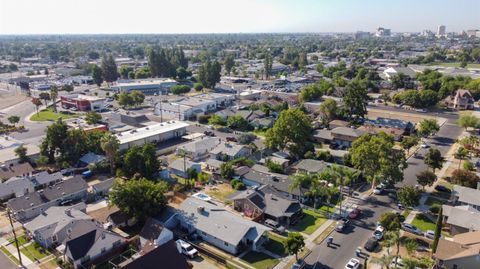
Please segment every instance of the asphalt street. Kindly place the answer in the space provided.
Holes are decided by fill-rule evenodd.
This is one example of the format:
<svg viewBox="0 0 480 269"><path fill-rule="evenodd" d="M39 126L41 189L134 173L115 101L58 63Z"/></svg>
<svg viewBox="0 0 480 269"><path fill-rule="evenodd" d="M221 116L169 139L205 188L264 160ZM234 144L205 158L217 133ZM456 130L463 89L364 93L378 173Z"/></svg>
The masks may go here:
<svg viewBox="0 0 480 269"><path fill-rule="evenodd" d="M18 267L2 252L0 252L0 268L3 269L14 269Z"/></svg>
<svg viewBox="0 0 480 269"><path fill-rule="evenodd" d="M353 221L344 233L340 233L335 231L332 233L333 239L333 244L329 248L324 241L322 244L315 246L305 260L307 268L314 269L344 268L350 258L356 257L355 251L359 246L363 248L364 243L371 237L376 227L376 222L381 214L394 210L395 202L388 195L376 196L372 195L364 200L358 199L353 199L350 201L356 201L362 211L359 219ZM363 250L364 255L369 252Z"/></svg>

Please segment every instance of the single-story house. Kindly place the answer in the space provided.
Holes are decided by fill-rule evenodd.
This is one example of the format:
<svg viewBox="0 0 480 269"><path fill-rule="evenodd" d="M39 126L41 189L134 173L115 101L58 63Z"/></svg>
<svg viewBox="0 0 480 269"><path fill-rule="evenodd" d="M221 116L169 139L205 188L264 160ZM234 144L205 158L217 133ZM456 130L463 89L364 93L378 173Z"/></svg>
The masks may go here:
<svg viewBox="0 0 480 269"><path fill-rule="evenodd" d="M317 173L322 171L326 169L329 165L323 161L311 159L303 159L294 164L293 167L294 169L299 172L313 173Z"/></svg>
<svg viewBox="0 0 480 269"><path fill-rule="evenodd" d="M32 177L32 181L37 189L39 188L43 188L50 185L55 184L62 181L63 177L62 173L58 172L52 173L51 174L46 171L41 172L33 175Z"/></svg>
<svg viewBox="0 0 480 269"><path fill-rule="evenodd" d="M103 155L96 154L92 152L90 152L81 157L77 165L79 167L85 167L89 165L96 165L100 163L105 160L106 160L106 157Z"/></svg>
<svg viewBox="0 0 480 269"><path fill-rule="evenodd" d="M221 143L215 147L215 148L210 151L211 157L216 159L219 160L225 161L237 159L241 157L248 157L251 153L251 149L243 145L241 145L233 143L229 143L225 142L226 143Z"/></svg>
<svg viewBox="0 0 480 269"><path fill-rule="evenodd" d="M451 195L451 199L453 204L456 205L468 205L475 209L476 210L480 211L480 190L462 186L458 185L454 185L453 188Z"/></svg>
<svg viewBox="0 0 480 269"><path fill-rule="evenodd" d="M188 157L194 161L207 157L210 151L217 147L221 143L221 139L216 137L205 137L205 138L193 141L183 145L177 147L176 152L177 155L181 155L184 154Z"/></svg>
<svg viewBox="0 0 480 269"><path fill-rule="evenodd" d="M261 220L270 219L275 221L280 224L288 227L296 222L302 215L302 208L299 201L288 198L281 194L272 187L267 185L262 185L262 186L238 192L231 196L228 200L232 200L234 209L255 220Z"/></svg>
<svg viewBox="0 0 480 269"><path fill-rule="evenodd" d="M91 186L92 191L95 196L98 197L102 197L107 195L113 185L115 181L115 178L109 178L96 183Z"/></svg>
<svg viewBox="0 0 480 269"><path fill-rule="evenodd" d="M208 202L194 197L189 197L181 205L179 209L179 213L174 216L178 221L181 228L190 234L195 234L206 242L231 254L235 255L246 249L257 251L268 239L267 233L270 229L262 225L252 221L247 220L217 205L212 202Z"/></svg>
<svg viewBox="0 0 480 269"><path fill-rule="evenodd" d="M24 176L23 177L31 176L34 171L35 171L33 167L27 162L28 163L24 163L6 166L0 165L0 180L5 180L14 177Z"/></svg>
<svg viewBox="0 0 480 269"><path fill-rule="evenodd" d="M51 207L29 222L24 225L24 227L29 235L38 243L45 248L50 248L52 245L63 242L68 236L72 226L78 222L87 221L91 221L93 218L85 213L86 209L86 205L83 203L79 203L72 206L55 206Z"/></svg>
<svg viewBox="0 0 480 269"><path fill-rule="evenodd" d="M155 245L148 245L141 250L138 254L120 264L118 268L127 269L158 269L159 267L164 268L187 269L191 269L191 267L187 261L185 256L180 253L177 248L175 242L172 240L168 242L159 246Z"/></svg>
<svg viewBox="0 0 480 269"><path fill-rule="evenodd" d="M338 127L331 130L331 135L333 139L333 143L338 145L341 146L351 147L352 143L358 138L367 132L357 129L355 129L347 127Z"/></svg>
<svg viewBox="0 0 480 269"><path fill-rule="evenodd" d="M140 233L140 244L143 249L148 243L152 243L157 246L160 246L172 240L173 240L173 234L170 230L163 226L162 222L152 218L148 218Z"/></svg>
<svg viewBox="0 0 480 269"><path fill-rule="evenodd" d="M443 220L444 224L450 228L450 234L454 235L464 233L470 231L480 231L480 212L468 205L456 206L442 205L443 211Z"/></svg>
<svg viewBox="0 0 480 269"><path fill-rule="evenodd" d="M375 119L369 119L365 120L365 125L367 126L371 126L379 128L388 128L399 129L403 131L402 135L407 135L413 133L415 129L415 125L413 122L396 119L379 117Z"/></svg>
<svg viewBox="0 0 480 269"><path fill-rule="evenodd" d="M193 162L189 160L185 159L178 159L168 165L168 168L171 174L174 174L178 176L183 178L187 178L188 176L187 172L190 168L195 170L198 173L202 172L201 171L201 164L199 163Z"/></svg>
<svg viewBox="0 0 480 269"><path fill-rule="evenodd" d="M63 249L64 255L75 268L84 268L89 265L94 263L110 253L123 246L127 242L124 238L117 234L104 229L101 224L97 223L94 221L88 221L86 222L78 222L70 229L70 233L68 237L60 248Z"/></svg>
<svg viewBox="0 0 480 269"><path fill-rule="evenodd" d="M52 206L62 205L78 201L86 200L88 184L80 177L78 176L67 180L62 181L54 185L49 186L45 189L29 193L21 197L10 199L7 203L7 207L14 213L14 217L19 221L23 221L31 219L39 215Z"/></svg>
<svg viewBox="0 0 480 269"><path fill-rule="evenodd" d="M480 231L476 231L472 232L467 232L453 236L452 240L442 239L439 240L436 251L433 256L435 260L436 266L433 268L450 269L462 269L479 268L480 260Z"/></svg>
<svg viewBox="0 0 480 269"><path fill-rule="evenodd" d="M19 197L34 191L34 186L30 179L26 177L13 177L3 182L0 179L0 201L4 201L10 199L10 198Z"/></svg>

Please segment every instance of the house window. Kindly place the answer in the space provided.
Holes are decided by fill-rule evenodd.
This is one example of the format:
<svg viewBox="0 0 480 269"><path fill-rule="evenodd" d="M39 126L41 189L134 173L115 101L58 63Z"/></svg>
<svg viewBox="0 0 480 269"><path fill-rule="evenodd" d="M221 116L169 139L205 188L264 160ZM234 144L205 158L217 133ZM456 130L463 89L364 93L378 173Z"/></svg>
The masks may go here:
<svg viewBox="0 0 480 269"><path fill-rule="evenodd" d="M54 243L55 242L57 241L57 235L53 235L52 239Z"/></svg>
<svg viewBox="0 0 480 269"><path fill-rule="evenodd" d="M202 232L202 235L206 236L207 234L204 232Z"/></svg>
<svg viewBox="0 0 480 269"><path fill-rule="evenodd" d="M224 242L225 247L226 246L228 246L230 245L226 242Z"/></svg>

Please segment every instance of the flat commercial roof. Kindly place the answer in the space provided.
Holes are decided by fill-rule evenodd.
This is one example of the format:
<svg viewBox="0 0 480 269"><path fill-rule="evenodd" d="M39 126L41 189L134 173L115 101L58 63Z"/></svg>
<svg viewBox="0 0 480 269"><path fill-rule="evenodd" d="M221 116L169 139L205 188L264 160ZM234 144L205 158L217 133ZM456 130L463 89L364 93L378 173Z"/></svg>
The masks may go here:
<svg viewBox="0 0 480 269"><path fill-rule="evenodd" d="M136 80L134 81L117 83L114 87L124 87L129 86L148 85L158 85L162 83L171 83L176 82L175 80L166 78L167 79L163 79L145 80Z"/></svg>
<svg viewBox="0 0 480 269"><path fill-rule="evenodd" d="M120 142L120 144L124 144L146 138L176 130L189 126L189 124L181 121L167 121L169 122L158 123L158 124L140 128L125 132L120 133L116 135Z"/></svg>

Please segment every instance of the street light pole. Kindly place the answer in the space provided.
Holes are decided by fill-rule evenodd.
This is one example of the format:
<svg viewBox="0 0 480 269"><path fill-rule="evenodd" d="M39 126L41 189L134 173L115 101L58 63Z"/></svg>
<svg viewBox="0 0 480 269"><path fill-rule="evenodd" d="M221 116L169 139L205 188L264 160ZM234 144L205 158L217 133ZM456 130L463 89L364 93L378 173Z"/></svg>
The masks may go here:
<svg viewBox="0 0 480 269"><path fill-rule="evenodd" d="M22 269L24 266L22 260L22 259L19 247L18 241L15 230L14 228L10 210L7 209L7 212L9 220L12 230L14 237L17 250L19 259L19 263L20 263Z"/></svg>

